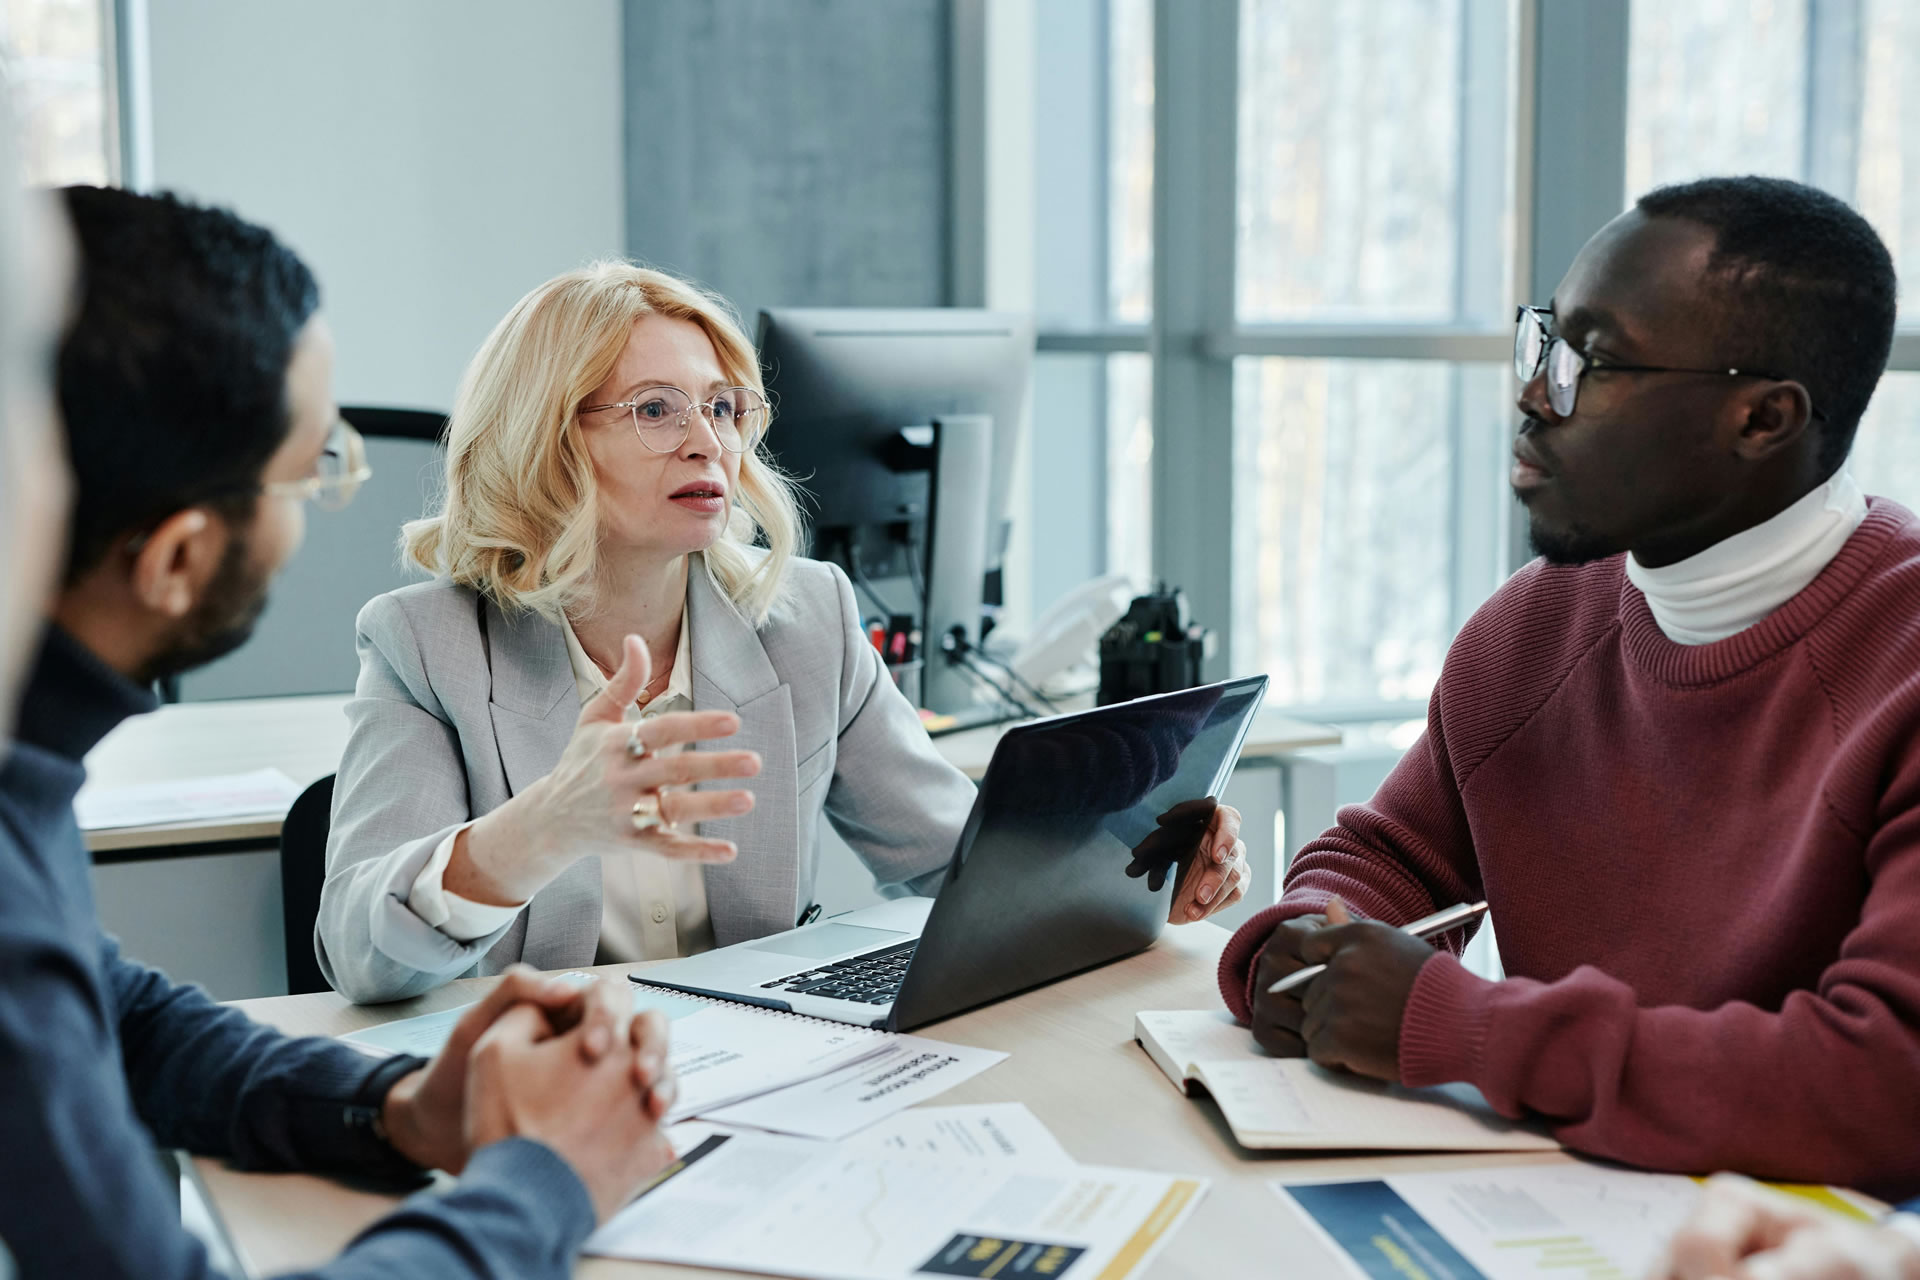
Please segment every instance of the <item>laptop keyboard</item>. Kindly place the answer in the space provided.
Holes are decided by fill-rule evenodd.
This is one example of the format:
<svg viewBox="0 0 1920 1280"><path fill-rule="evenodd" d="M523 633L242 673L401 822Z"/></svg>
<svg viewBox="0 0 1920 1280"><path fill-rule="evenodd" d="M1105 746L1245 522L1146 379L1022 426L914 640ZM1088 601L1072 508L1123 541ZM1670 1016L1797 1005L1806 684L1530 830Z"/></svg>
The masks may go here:
<svg viewBox="0 0 1920 1280"><path fill-rule="evenodd" d="M762 989L795 992L876 1005L889 1004L894 1000L917 945L916 940L885 950L867 953L813 969L804 970L761 985Z"/></svg>

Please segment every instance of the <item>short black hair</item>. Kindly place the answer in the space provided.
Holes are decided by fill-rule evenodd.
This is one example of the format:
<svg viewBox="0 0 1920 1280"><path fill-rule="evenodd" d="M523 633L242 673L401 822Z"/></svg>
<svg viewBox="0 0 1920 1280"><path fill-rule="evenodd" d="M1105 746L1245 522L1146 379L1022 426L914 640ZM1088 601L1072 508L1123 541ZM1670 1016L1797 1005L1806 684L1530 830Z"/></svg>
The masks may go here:
<svg viewBox="0 0 1920 1280"><path fill-rule="evenodd" d="M1891 255L1868 221L1842 200L1810 186L1778 177L1712 177L1659 188L1641 197L1636 207L1647 216L1686 219L1710 229L1716 238L1708 269L1723 293L1719 319L1729 360L1801 381L1825 419L1817 458L1826 475L1841 467L1888 358L1896 321L1897 283Z"/></svg>
<svg viewBox="0 0 1920 1280"><path fill-rule="evenodd" d="M68 586L96 566L119 538L151 527L177 511L206 503L236 516L249 511L264 468L292 427L285 380L298 336L319 305L318 283L303 261L270 232L223 209L198 206L170 195L78 186L60 192L79 244L82 301L58 357L58 393L77 485L66 579Z"/></svg>

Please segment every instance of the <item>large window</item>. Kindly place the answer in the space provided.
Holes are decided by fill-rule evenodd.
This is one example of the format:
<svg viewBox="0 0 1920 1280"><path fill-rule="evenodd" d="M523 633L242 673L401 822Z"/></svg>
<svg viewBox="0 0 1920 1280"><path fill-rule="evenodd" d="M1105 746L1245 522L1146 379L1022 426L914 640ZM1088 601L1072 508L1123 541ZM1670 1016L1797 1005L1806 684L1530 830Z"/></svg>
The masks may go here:
<svg viewBox="0 0 1920 1280"><path fill-rule="evenodd" d="M1161 398L1165 424L1155 421L1156 361L1200 360L1227 377L1218 426L1234 435L1214 505L1232 508L1231 599L1194 599L1198 617L1226 641L1234 669L1271 671L1277 700L1363 710L1425 698L1454 629L1497 583L1503 566L1499 449L1506 419L1495 358L1504 341L1512 258L1511 125L1512 0L1377 0L1363 7L1262 0L1157 12L1154 0L1057 0L1036 10L1037 304L1043 330L1035 400L1034 527L1050 533L1033 569L1037 606L1094 572L1122 571L1144 586L1160 571L1155 542L1187 535L1183 514L1153 509L1159 452L1191 453L1215 421L1206 403ZM1232 211L1234 269L1208 306L1222 321L1206 333L1177 332L1156 310L1153 276L1162 251L1187 261L1194 229L1156 226L1156 131L1169 81L1154 44L1167 21L1218 21L1223 12L1237 27L1237 95L1225 101L1224 137L1237 138L1221 186L1195 196ZM1049 482L1071 471L1073 439L1105 462L1084 488ZM1076 35L1093 41L1097 66L1074 56Z"/></svg>
<svg viewBox="0 0 1920 1280"><path fill-rule="evenodd" d="M1152 583L1152 384L1145 334L1152 310L1155 67L1152 0L1056 0L1032 8L1039 65L1034 106L1036 189L1035 301L1043 338L1036 368L1028 520L1037 542L1030 553L1034 613L1084 580L1107 573L1126 573L1141 590Z"/></svg>
<svg viewBox="0 0 1920 1280"><path fill-rule="evenodd" d="M33 185L104 184L116 175L117 140L112 48L107 0L0 0L0 54L9 86L26 181Z"/></svg>
<svg viewBox="0 0 1920 1280"><path fill-rule="evenodd" d="M1482 0L1377 0L1364 6L1240 0L1235 315L1242 350L1234 369L1234 666L1272 674L1276 700L1353 710L1425 699L1456 626L1499 582L1501 504L1485 472L1503 419L1498 368L1436 358L1435 334L1497 343L1510 290L1511 6ZM1336 359L1306 355L1332 336L1344 350Z"/></svg>
<svg viewBox="0 0 1920 1280"><path fill-rule="evenodd" d="M1240 39L1237 312L1242 321L1451 321L1459 315L1462 163L1462 0L1373 0L1368 5L1305 4L1282 0L1242 0Z"/></svg>
<svg viewBox="0 0 1920 1280"><path fill-rule="evenodd" d="M1920 159L1920 4L1907 0L1223 0L1052 0L1034 7L1042 389L1033 502L1072 526L1036 554L1039 602L1106 568L1187 587L1199 619L1230 641L1217 672L1269 672L1276 702L1339 719L1418 715L1456 630L1526 555L1506 480L1516 392L1508 367L1514 303L1546 301L1581 241L1648 187L1711 173L1760 172L1808 180L1852 202L1881 230L1907 280L1892 368L1861 428L1852 466L1869 492L1920 502Z"/></svg>
<svg viewBox="0 0 1920 1280"><path fill-rule="evenodd" d="M1424 699L1432 687L1461 612L1471 610L1498 581L1498 559L1489 552L1469 576L1464 599L1455 600L1465 541L1455 536L1459 525L1498 520L1498 505L1468 512L1460 509L1462 471L1484 467L1489 445L1505 435L1499 401L1510 380L1502 367L1415 360L1242 358L1235 364L1236 529L1235 654L1254 654L1253 664L1274 678L1270 697L1289 704L1351 707Z"/></svg>

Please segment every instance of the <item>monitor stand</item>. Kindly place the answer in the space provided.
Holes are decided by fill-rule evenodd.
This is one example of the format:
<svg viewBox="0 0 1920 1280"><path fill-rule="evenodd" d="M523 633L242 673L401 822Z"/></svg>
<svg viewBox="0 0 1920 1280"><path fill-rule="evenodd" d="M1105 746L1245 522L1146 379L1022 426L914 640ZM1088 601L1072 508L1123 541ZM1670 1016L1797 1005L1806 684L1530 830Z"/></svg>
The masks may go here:
<svg viewBox="0 0 1920 1280"><path fill-rule="evenodd" d="M956 713L974 706L977 681L944 654L942 639L958 627L970 647L980 644L994 423L987 415L952 415L935 420L929 506L925 617L923 621L922 705L935 712Z"/></svg>

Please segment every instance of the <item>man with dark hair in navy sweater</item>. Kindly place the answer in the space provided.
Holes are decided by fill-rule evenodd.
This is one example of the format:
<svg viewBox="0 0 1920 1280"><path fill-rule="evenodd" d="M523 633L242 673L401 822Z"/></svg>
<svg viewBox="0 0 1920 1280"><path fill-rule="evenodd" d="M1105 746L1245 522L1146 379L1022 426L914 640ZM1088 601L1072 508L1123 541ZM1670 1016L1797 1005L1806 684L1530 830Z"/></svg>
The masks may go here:
<svg viewBox="0 0 1920 1280"><path fill-rule="evenodd" d="M330 391L332 348L311 274L274 236L225 212L121 192L75 188L62 195L79 242L84 288L57 366L76 501L61 590L27 676L15 737L0 758L0 1151L8 1163L0 1235L24 1277L172 1280L211 1274L203 1248L185 1232L152 1152L153 1143L227 1157L243 1166L415 1180L429 1167L463 1175L449 1193L411 1198L315 1275L416 1278L565 1276L584 1237L671 1158L658 1126L674 1095L660 1019L631 1017L631 997L600 984L584 989L515 971L467 1014L438 1058L370 1059L335 1041L284 1037L122 956L94 918L87 853L71 810L87 750L125 717L153 709L150 682L208 660L244 641L273 574L300 542L305 500L341 503L365 475L357 439L338 418ZM57 567L68 480L48 441L44 367L54 326L19 307L24 257L0 202L0 498L0 560L0 731L11 723L24 611L37 611Z"/></svg>

